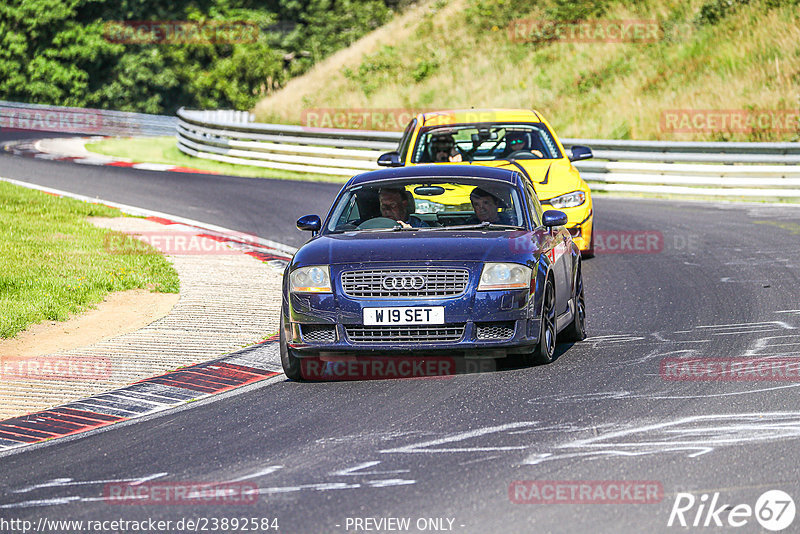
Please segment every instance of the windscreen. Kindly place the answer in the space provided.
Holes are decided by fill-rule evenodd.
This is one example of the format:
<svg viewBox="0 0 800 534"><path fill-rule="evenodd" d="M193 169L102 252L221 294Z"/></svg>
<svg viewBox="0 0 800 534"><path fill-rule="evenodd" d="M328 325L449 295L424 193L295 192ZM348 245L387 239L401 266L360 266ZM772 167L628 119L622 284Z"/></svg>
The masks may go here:
<svg viewBox="0 0 800 534"><path fill-rule="evenodd" d="M385 185L371 185L357 186L347 191L336 204L326 228L327 232L343 232L382 229L400 229L408 227L421 230L477 226L497 230L524 227L523 205L516 189L509 184L494 181L458 180L449 179L434 181L418 181Z"/></svg>
<svg viewBox="0 0 800 534"><path fill-rule="evenodd" d="M487 125L469 125L428 128L421 132L412 157L412 163L428 163L474 161L488 161L515 158L542 159L560 159L561 154L554 139L544 124L504 124L498 123Z"/></svg>

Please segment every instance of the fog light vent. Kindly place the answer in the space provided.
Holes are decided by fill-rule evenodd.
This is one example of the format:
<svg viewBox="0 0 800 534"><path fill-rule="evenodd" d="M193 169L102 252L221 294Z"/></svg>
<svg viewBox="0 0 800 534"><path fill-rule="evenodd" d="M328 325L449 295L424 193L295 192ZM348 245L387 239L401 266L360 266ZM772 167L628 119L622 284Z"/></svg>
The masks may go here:
<svg viewBox="0 0 800 534"><path fill-rule="evenodd" d="M505 322L476 323L477 330L476 337L480 340L501 340L513 337L515 328L515 324L512 320Z"/></svg>
<svg viewBox="0 0 800 534"><path fill-rule="evenodd" d="M301 330L303 341L307 343L333 343L336 339L336 330L334 325L301 325Z"/></svg>

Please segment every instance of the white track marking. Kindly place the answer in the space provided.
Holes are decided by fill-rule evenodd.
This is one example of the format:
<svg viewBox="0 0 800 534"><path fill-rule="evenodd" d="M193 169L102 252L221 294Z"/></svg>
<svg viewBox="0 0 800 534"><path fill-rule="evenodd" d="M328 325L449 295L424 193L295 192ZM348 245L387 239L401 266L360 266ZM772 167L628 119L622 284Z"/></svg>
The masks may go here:
<svg viewBox="0 0 800 534"><path fill-rule="evenodd" d="M386 479L384 480L376 480L367 482L367 486L379 488L396 486L409 485L416 484L416 480L398 479Z"/></svg>
<svg viewBox="0 0 800 534"><path fill-rule="evenodd" d="M793 330L796 328L782 321L767 321L765 322L739 323L707 325L702 325L696 326L697 329L706 328L714 328L712 329L727 328L763 327L774 326L778 326L784 329Z"/></svg>
<svg viewBox="0 0 800 534"><path fill-rule="evenodd" d="M81 497L73 496L67 497L25 501L16 503L0 504L0 509L21 508L25 508L43 506L47 506L60 505L82 500Z"/></svg>
<svg viewBox="0 0 800 534"><path fill-rule="evenodd" d="M473 447L455 448L430 448L440 445L462 441L490 434L496 434L508 430L535 426L539 423L530 421L525 421L487 427L474 430L457 433L443 438L426 441L401 447L381 450L380 453L431 453L454 452L487 452L521 450L527 448L526 446Z"/></svg>
<svg viewBox="0 0 800 534"><path fill-rule="evenodd" d="M308 484L293 486L276 487L258 488L258 494L285 493L295 492L309 489L319 491L346 489L354 489L363 487L359 483L351 484L342 482L337 482L333 483L328 483Z"/></svg>
<svg viewBox="0 0 800 534"><path fill-rule="evenodd" d="M380 461L369 461L357 465L353 467L333 472L330 476L350 476L373 475L394 474L407 473L411 471L407 469L395 470L361 471L365 469L376 466L382 462Z"/></svg>
<svg viewBox="0 0 800 534"><path fill-rule="evenodd" d="M712 394L694 395L659 395L655 394L641 395L636 397L652 399L663 400L698 399L702 399L718 397L722 397L742 395L746 395L783 389L790 388L800 387L800 384L790 384L752 390Z"/></svg>
<svg viewBox="0 0 800 534"><path fill-rule="evenodd" d="M64 487L84 485L119 483L126 483L130 485L139 485L145 482L166 476L168 472L163 472L136 478L117 479L99 480L77 481L70 478L63 478L53 479L49 481L29 486L16 490L11 490L12 493L24 493L43 488L54 487Z"/></svg>
<svg viewBox="0 0 800 534"><path fill-rule="evenodd" d="M251 474L245 475L235 479L227 481L221 484L229 484L260 477L268 475L273 473L285 467L281 465L273 465Z"/></svg>
<svg viewBox="0 0 800 534"><path fill-rule="evenodd" d="M167 171L177 166L174 165L166 164L150 163L138 163L131 165L131 167L139 170L162 171Z"/></svg>
<svg viewBox="0 0 800 534"><path fill-rule="evenodd" d="M778 331L781 329L775 328L768 328L766 329L742 330L722 332L714 332L710 335L715 336L732 335L755 334L759 334L761 333Z"/></svg>
<svg viewBox="0 0 800 534"><path fill-rule="evenodd" d="M533 465L552 460L580 458L625 457L669 453L684 453L690 458L710 453L718 447L725 447L753 442L762 442L800 438L800 412L757 412L753 413L692 416L665 422L623 429L584 439L579 439L556 446L557 452L535 453L528 456L523 463Z"/></svg>

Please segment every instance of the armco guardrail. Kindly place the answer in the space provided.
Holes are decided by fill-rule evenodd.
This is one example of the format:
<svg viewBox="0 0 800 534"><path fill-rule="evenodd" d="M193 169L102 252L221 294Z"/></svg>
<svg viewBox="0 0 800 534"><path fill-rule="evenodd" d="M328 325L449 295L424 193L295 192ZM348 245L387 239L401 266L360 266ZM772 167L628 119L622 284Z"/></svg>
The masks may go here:
<svg viewBox="0 0 800 534"><path fill-rule="evenodd" d="M177 117L129 112L42 105L0 101L0 129L47 131L67 133L115 136L162 136L173 135L178 123Z"/></svg>
<svg viewBox="0 0 800 534"><path fill-rule="evenodd" d="M401 133L351 130L307 128L299 126L268 124L251 122L247 115L233 115L225 111L209 112L180 109L178 113L177 137L179 150L192 156L235 164L244 164L269 168L330 175L347 176L378 168L376 162L380 153L395 149Z"/></svg>
<svg viewBox="0 0 800 534"><path fill-rule="evenodd" d="M594 190L695 195L800 198L800 143L704 143L583 139L562 139L563 145L587 145L593 149L595 159L575 163ZM254 123L248 113L221 111L206 112L181 109L178 113L177 137L179 150L193 156L231 163L338 176L347 176L378 168L376 161L380 153L395 149L402 134L394 132L309 128L300 126Z"/></svg>

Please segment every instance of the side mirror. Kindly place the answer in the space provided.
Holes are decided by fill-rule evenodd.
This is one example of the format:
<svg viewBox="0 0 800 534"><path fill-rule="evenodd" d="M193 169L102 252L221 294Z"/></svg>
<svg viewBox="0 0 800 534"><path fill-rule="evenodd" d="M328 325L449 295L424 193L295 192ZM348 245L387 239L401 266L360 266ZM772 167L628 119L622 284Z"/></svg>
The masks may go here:
<svg viewBox="0 0 800 534"><path fill-rule="evenodd" d="M592 158L593 156L591 149L588 147L579 145L571 146L571 154L568 159L573 162Z"/></svg>
<svg viewBox="0 0 800 534"><path fill-rule="evenodd" d="M379 166L390 167L399 167L404 165L400 159L400 154L396 151L392 152L388 152L383 154L378 158L377 162Z"/></svg>
<svg viewBox="0 0 800 534"><path fill-rule="evenodd" d="M567 224L568 220L567 216L564 212L556 210L548 210L543 213L542 221L543 225L549 228L561 226L565 226Z"/></svg>
<svg viewBox="0 0 800 534"><path fill-rule="evenodd" d="M321 230L321 218L317 215L306 215L298 218L296 225L299 230L307 231L311 231L313 236L314 235Z"/></svg>

